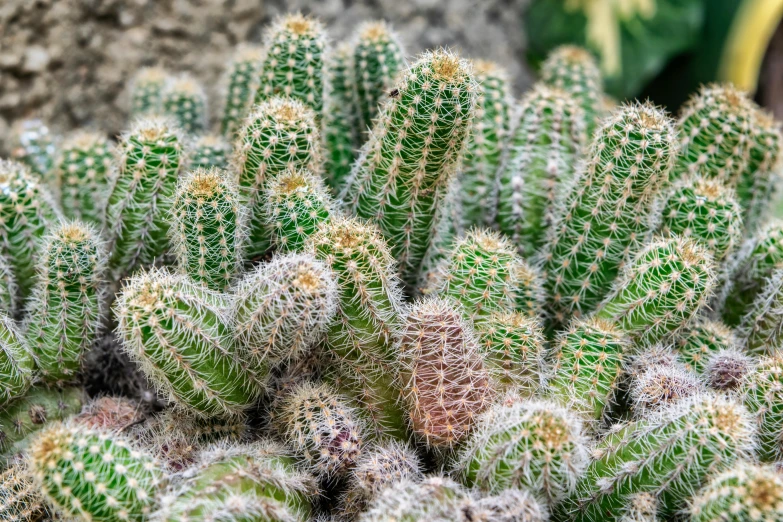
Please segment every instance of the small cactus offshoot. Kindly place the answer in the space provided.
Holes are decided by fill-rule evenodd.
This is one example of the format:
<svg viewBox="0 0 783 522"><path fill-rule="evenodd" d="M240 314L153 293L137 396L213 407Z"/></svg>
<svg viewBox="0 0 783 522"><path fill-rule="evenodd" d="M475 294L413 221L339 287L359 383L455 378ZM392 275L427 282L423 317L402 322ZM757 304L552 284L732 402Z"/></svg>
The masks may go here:
<svg viewBox="0 0 783 522"><path fill-rule="evenodd" d="M56 163L57 175L60 185L60 197L64 215L71 219L77 219L98 225L102 224L103 200L112 166L112 144L100 133L80 131L65 140L60 148Z"/></svg>
<svg viewBox="0 0 783 522"><path fill-rule="evenodd" d="M163 90L169 78L167 72L163 69L159 67L146 67L141 69L136 73L131 81L130 87L131 107L130 113L133 118L146 117L153 116L161 114Z"/></svg>
<svg viewBox="0 0 783 522"><path fill-rule="evenodd" d="M255 85L262 72L264 53L262 47L241 43L236 49L228 68L224 96L224 102L223 115L221 121L221 133L228 139L232 139L241 126L255 96Z"/></svg>
<svg viewBox="0 0 783 522"><path fill-rule="evenodd" d="M207 99L203 87L193 78L187 75L182 75L168 81L161 96L161 113L172 120L181 130L189 134L196 135L203 133L208 127L207 120L208 116L206 103Z"/></svg>
<svg viewBox="0 0 783 522"><path fill-rule="evenodd" d="M542 81L546 84L562 90L575 99L581 108L588 136L591 136L598 123L598 119L604 111L602 106L603 100L603 86L602 75L595 57L583 48L569 45L563 45L553 50L542 65L541 70Z"/></svg>
<svg viewBox="0 0 783 522"><path fill-rule="evenodd" d="M208 169L213 167L223 169L227 169L231 153L231 144L223 138L216 135L207 134L198 137L188 151L188 169L193 170L200 168Z"/></svg>

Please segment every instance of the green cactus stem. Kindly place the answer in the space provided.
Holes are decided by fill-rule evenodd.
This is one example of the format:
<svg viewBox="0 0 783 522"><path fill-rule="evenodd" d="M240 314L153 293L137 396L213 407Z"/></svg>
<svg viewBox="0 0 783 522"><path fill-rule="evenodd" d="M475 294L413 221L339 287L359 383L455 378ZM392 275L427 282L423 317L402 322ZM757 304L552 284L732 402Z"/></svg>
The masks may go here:
<svg viewBox="0 0 783 522"><path fill-rule="evenodd" d="M77 219L97 225L101 224L104 203L103 199L112 167L112 144L100 133L77 131L62 143L56 163L57 175L60 185L60 194L64 215L70 219Z"/></svg>
<svg viewBox="0 0 783 522"><path fill-rule="evenodd" d="M216 135L206 134L198 137L189 152L188 156L188 168L192 170L200 168L206 169L213 168L227 169L229 165L229 160L232 150L230 144L222 137Z"/></svg>
<svg viewBox="0 0 783 522"><path fill-rule="evenodd" d="M355 81L352 60L353 49L349 43L341 43L334 48L326 59L325 72L327 76L324 98L324 126L325 170L326 181L333 190L338 192L350 174L359 141L359 131L354 97Z"/></svg>
<svg viewBox="0 0 783 522"><path fill-rule="evenodd" d="M17 288L12 269L4 258L0 256L0 312L13 317L15 313L15 302L17 295Z"/></svg>
<svg viewBox="0 0 783 522"><path fill-rule="evenodd" d="M738 337L743 341L746 351L754 355L771 355L783 345L783 267L774 270L766 282L763 290L752 303L742 320L738 329Z"/></svg>
<svg viewBox="0 0 783 522"><path fill-rule="evenodd" d="M56 189L56 181L52 174L53 167L57 152L57 146L56 139L49 127L42 121L38 119L25 119L15 123L11 130L11 158L24 164L46 184L52 192Z"/></svg>
<svg viewBox="0 0 783 522"><path fill-rule="evenodd" d="M161 110L162 114L174 121L178 127L186 133L192 135L202 134L208 127L207 97L203 87L192 77L188 75L181 75L168 81L163 91L161 99Z"/></svg>
<svg viewBox="0 0 783 522"><path fill-rule="evenodd" d="M759 444L756 453L762 462L773 462L780 459L783 454L783 354L777 353L771 356L761 358L756 366L755 371L750 372L744 377L740 392L740 397L744 397L744 402L751 414L755 416L758 427L758 440Z"/></svg>
<svg viewBox="0 0 783 522"><path fill-rule="evenodd" d="M439 267L451 253L456 240L464 235L462 211L462 189L460 179L456 176L451 179L445 196L436 212L434 235L422 261L416 290L423 294L436 283L439 276Z"/></svg>
<svg viewBox="0 0 783 522"><path fill-rule="evenodd" d="M33 373L35 366L35 362L25 338L18 329L13 320L0 311L0 405L4 405L25 394L33 381Z"/></svg>
<svg viewBox="0 0 783 522"><path fill-rule="evenodd" d="M239 44L234 51L232 59L227 68L223 113L220 130L222 135L231 140L239 130L245 118L250 111L250 106L255 95L255 83L261 75L264 55L263 48L259 46L247 44Z"/></svg>
<svg viewBox="0 0 783 522"><path fill-rule="evenodd" d="M168 73L163 69L159 67L146 67L141 69L136 73L131 81L130 89L131 107L130 114L131 118L135 118L155 116L161 114L162 104L162 97L164 88L169 80Z"/></svg>
<svg viewBox="0 0 783 522"><path fill-rule="evenodd" d="M724 324L718 321L714 321L704 318L700 318L689 324L676 335L675 344L679 357L688 369L700 375L704 374L705 369L710 356L718 351L737 347L739 343L733 331Z"/></svg>

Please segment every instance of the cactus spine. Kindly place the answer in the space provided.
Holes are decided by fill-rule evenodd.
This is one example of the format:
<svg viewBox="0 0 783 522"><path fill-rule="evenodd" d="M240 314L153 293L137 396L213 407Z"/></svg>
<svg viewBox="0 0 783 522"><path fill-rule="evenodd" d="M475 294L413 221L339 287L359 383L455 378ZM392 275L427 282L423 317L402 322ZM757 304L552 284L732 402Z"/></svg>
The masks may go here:
<svg viewBox="0 0 783 522"><path fill-rule="evenodd" d="M757 456L764 462L772 462L779 459L783 453L783 354L777 353L772 356L761 358L754 371L747 374L740 389L740 396L744 398L744 402L750 413L755 416L758 427L758 441Z"/></svg>
<svg viewBox="0 0 783 522"><path fill-rule="evenodd" d="M49 128L43 121L36 119L25 119L17 122L11 129L12 158L24 164L35 174L53 191L56 187L55 180L51 178L53 164L56 156L56 140Z"/></svg>
<svg viewBox="0 0 783 522"><path fill-rule="evenodd" d="M0 474L0 519L7 522L33 522L47 518L48 513L42 496L35 486L33 479L24 461L14 463Z"/></svg>
<svg viewBox="0 0 783 522"><path fill-rule="evenodd" d="M450 182L445 197L436 211L435 228L432 240L423 258L417 285L417 291L424 293L434 284L438 277L438 270L441 264L450 254L454 246L454 242L464 234L461 200L462 196L462 189L459 179L455 175Z"/></svg>
<svg viewBox="0 0 783 522"><path fill-rule="evenodd" d="M208 169L213 167L218 168L227 169L231 150L229 143L223 138L219 136L207 134L197 138L189 154L188 163L188 168L194 170L199 168Z"/></svg>
<svg viewBox="0 0 783 522"><path fill-rule="evenodd" d="M439 522L468 522L473 511L473 501L459 485L450 479L438 476L431 476L420 482L415 480L403 480L385 489L359 518L359 522L416 522L420 521Z"/></svg>
<svg viewBox="0 0 783 522"><path fill-rule="evenodd" d="M538 83L523 99L518 110L518 118L497 176L498 187L496 217L499 230L508 236L523 256L530 256L543 246L547 227L554 218L555 204L576 175L575 169L585 144L586 136L583 114L576 100L571 98L563 91ZM486 212L486 205L482 203L476 209L477 214Z"/></svg>
<svg viewBox="0 0 783 522"><path fill-rule="evenodd" d="M477 88L471 65L448 51L439 50L423 54L400 79L396 87L398 94L385 105L355 166L343 196L349 209L360 217L374 220L392 247L394 257L399 261L403 278L410 285L415 284L424 255L433 238L435 213L444 196L468 134L476 98Z"/></svg>
<svg viewBox="0 0 783 522"><path fill-rule="evenodd" d="M756 355L771 355L783 345L783 267L775 270L767 281L763 290L754 300L740 324L737 335L743 340L746 350L750 353Z"/></svg>
<svg viewBox="0 0 783 522"><path fill-rule="evenodd" d="M477 500L475 504L475 511L474 520L500 522L545 522L548 518L548 511L546 506L526 490L511 488L503 491L493 496L486 496Z"/></svg>
<svg viewBox="0 0 783 522"><path fill-rule="evenodd" d="M132 80L130 89L131 105L130 113L132 118L155 116L160 114L162 106L162 97L164 88L169 79L166 71L158 67L147 67L139 70Z"/></svg>
<svg viewBox="0 0 783 522"><path fill-rule="evenodd" d="M707 363L705 371L706 380L709 387L715 390L722 391L733 391L738 389L744 380L746 375L755 370L755 359L744 352L735 348L733 349L723 349L711 355Z"/></svg>
<svg viewBox="0 0 783 522"><path fill-rule="evenodd" d="M108 249L111 253L109 266L115 276L130 273L140 266L150 264L168 250L169 217L180 170L183 163L182 150L182 140L178 132L169 127L164 120L152 119L136 123L128 134L123 136L119 150L119 169L110 183L104 226L106 235L109 239Z"/></svg>
<svg viewBox="0 0 783 522"><path fill-rule="evenodd" d="M648 218L651 213L653 200L668 178L668 173L675 156L675 135L668 118L652 105L623 105L596 133L586 165L556 214L543 256L548 304L556 324L563 324L573 315L580 316L592 311L609 292L612 283L626 261L639 250L648 231Z"/></svg>
<svg viewBox="0 0 783 522"><path fill-rule="evenodd" d="M164 89L161 100L162 114L170 118L181 129L188 134L197 135L203 133L207 127L207 98L203 87L192 77L188 75L182 75L169 81Z"/></svg>
<svg viewBox="0 0 783 522"><path fill-rule="evenodd" d="M575 99L581 107L588 136L592 135L604 110L602 106L603 102L603 89L602 74L594 57L586 50L575 46L563 45L553 50L542 65L541 72L541 79L545 84L562 90Z"/></svg>
<svg viewBox="0 0 783 522"><path fill-rule="evenodd" d="M32 382L35 363L29 348L25 339L18 330L13 320L4 313L0 312L0 405L3 405L24 394L29 388Z"/></svg>
<svg viewBox="0 0 783 522"><path fill-rule="evenodd" d="M750 158L747 166L738 177L736 181L737 198L744 212L743 219L746 231L754 232L762 222L773 193L781 158L781 144L783 140L779 123L775 121L773 116L761 110L756 110L754 120L751 129L751 141Z"/></svg>
<svg viewBox="0 0 783 522"><path fill-rule="evenodd" d="M327 77L324 104L324 145L326 153L325 164L326 181L336 191L340 189L351 171L351 167L356 154L355 150L359 141L359 133L354 97L355 81L352 60L353 47L343 42L331 51L326 60L326 70Z"/></svg>
<svg viewBox="0 0 783 522"><path fill-rule="evenodd" d="M179 263L180 271L211 290L222 291L227 289L241 264L242 256L241 250L244 239L245 209L240 204L238 190L229 173L220 169L213 168L209 170L195 169L179 180L172 206L173 219L172 234L172 244Z"/></svg>
<svg viewBox="0 0 783 522"><path fill-rule="evenodd" d="M255 95L254 84L260 76L262 71L264 54L262 47L240 43L236 48L230 64L228 65L223 114L221 122L221 134L231 140L241 127L243 121L250 109L250 105Z"/></svg>
<svg viewBox="0 0 783 522"><path fill-rule="evenodd" d="M185 277L154 269L139 272L127 282L114 305L114 312L118 322L117 331L126 352L140 367L149 380L177 406L201 417L216 416L235 416L253 404L259 396L268 369L255 366L251 370L236 349L225 297L190 281Z"/></svg>
<svg viewBox="0 0 783 522"><path fill-rule="evenodd" d="M44 381L55 384L74 381L81 369L84 357L94 342L102 320L103 302L102 287L104 280L107 256L103 241L92 227L79 222L63 223L46 238L41 257L37 262L37 279L28 308L28 314L25 326L26 336Z"/></svg>
<svg viewBox="0 0 783 522"><path fill-rule="evenodd" d="M112 160L111 145L105 137L97 133L80 131L74 134L65 141L60 149L56 166L60 187L62 208L66 217L96 224L101 224L104 200L103 199L110 173Z"/></svg>
<svg viewBox="0 0 783 522"><path fill-rule="evenodd" d="M721 350L734 348L739 345L734 332L722 323L702 318L688 324L676 337L676 346L679 357L688 369L700 375L704 373L708 361L711 355Z"/></svg>
<svg viewBox="0 0 783 522"><path fill-rule="evenodd" d="M705 389L702 382L697 375L678 364L671 365L663 364L653 364L642 370L633 380L630 391L631 404L633 412L636 418L644 418L666 409L666 407L679 402L688 397L694 396Z"/></svg>
<svg viewBox="0 0 783 522"><path fill-rule="evenodd" d="M17 287L12 270L4 257L0 256L0 312L8 315L13 316L15 312L15 301L17 297Z"/></svg>

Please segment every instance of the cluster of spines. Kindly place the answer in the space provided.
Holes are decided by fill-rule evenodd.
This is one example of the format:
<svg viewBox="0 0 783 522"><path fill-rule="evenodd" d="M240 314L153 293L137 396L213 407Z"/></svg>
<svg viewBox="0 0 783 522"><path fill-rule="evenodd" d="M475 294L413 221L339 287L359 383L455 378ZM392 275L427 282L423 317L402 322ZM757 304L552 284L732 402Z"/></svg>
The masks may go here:
<svg viewBox="0 0 783 522"><path fill-rule="evenodd" d="M164 88L168 81L169 77L166 71L159 67L146 67L139 70L132 79L130 87L131 106L130 113L132 117L138 118L159 115L161 111L162 96Z"/></svg>
<svg viewBox="0 0 783 522"><path fill-rule="evenodd" d="M676 335L674 344L678 353L679 357L688 369L700 375L704 373L708 361L711 355L725 349L732 349L739 345L735 333L723 323L705 318L700 318L691 322Z"/></svg>
<svg viewBox="0 0 783 522"><path fill-rule="evenodd" d="M632 412L635 418L640 419L647 418L658 412L664 411L667 407L704 391L702 380L694 373L688 370L679 364L652 364L645 368L640 368L640 372L632 380L629 393Z"/></svg>
<svg viewBox="0 0 783 522"><path fill-rule="evenodd" d="M207 98L204 89L196 80L188 75L182 75L168 81L161 96L161 113L172 120L180 129L189 134L196 135L203 133L208 127Z"/></svg>
<svg viewBox="0 0 783 522"><path fill-rule="evenodd" d="M56 162L57 176L60 186L60 197L64 215L69 218L97 224L101 223L104 202L102 196L105 192L112 165L112 155L111 144L103 135L93 132L79 131L65 140L60 148Z"/></svg>
<svg viewBox="0 0 783 522"><path fill-rule="evenodd" d="M409 522L425 520L433 522L467 522L473 502L468 493L451 479L439 476L432 476L421 481L410 479L400 481L387 488L371 503L369 507L359 518L359 522Z"/></svg>
<svg viewBox="0 0 783 522"><path fill-rule="evenodd" d="M774 270L765 283L763 291L756 297L743 317L738 328L738 335L744 345L745 350L754 355L770 355L783 347L783 267Z"/></svg>
<svg viewBox="0 0 783 522"><path fill-rule="evenodd" d="M232 149L227 140L220 136L210 134L206 134L197 138L188 152L188 168L192 170L199 168L209 169L214 167L224 169L228 167Z"/></svg>
<svg viewBox="0 0 783 522"><path fill-rule="evenodd" d="M255 94L255 86L261 74L263 63L264 53L262 47L246 44L241 44L237 48L228 67L226 80L224 105L221 123L221 133L227 138L233 138L235 134L240 128L254 98Z"/></svg>
<svg viewBox="0 0 783 522"><path fill-rule="evenodd" d="M325 160L324 170L327 175L326 181L335 191L339 191L343 184L350 174L352 164L355 158L360 133L354 103L355 92L352 56L353 49L348 43L341 43L331 50L326 59L325 69L326 81L324 99L324 138Z"/></svg>
<svg viewBox="0 0 783 522"><path fill-rule="evenodd" d="M0 519L7 522L32 522L43 519L50 514L38 489L24 461L15 461L0 473Z"/></svg>
<svg viewBox="0 0 783 522"><path fill-rule="evenodd" d="M56 180L52 177L54 163L57 152L57 140L47 125L39 119L24 119L16 122L11 129L11 157L24 164L53 192L56 188Z"/></svg>
<svg viewBox="0 0 783 522"><path fill-rule="evenodd" d="M35 363L26 340L12 319L4 313L0 311L0 405L5 404L25 394L33 381L33 372L35 368Z"/></svg>
<svg viewBox="0 0 783 522"><path fill-rule="evenodd" d="M749 355L744 351L734 348L729 349L723 349L711 355L708 361L705 370L706 383L712 390L731 392L738 390L745 380L747 375L755 370L756 363L755 358Z"/></svg>
<svg viewBox="0 0 783 522"><path fill-rule="evenodd" d="M780 352L771 356L761 358L756 366L755 371L748 373L743 380L739 393L749 411L755 418L758 428L758 445L756 452L760 460L764 462L773 462L779 459L783 454L783 356Z"/></svg>
<svg viewBox="0 0 783 522"><path fill-rule="evenodd" d="M445 196L436 212L433 237L422 261L416 290L424 293L434 284L438 276L439 267L450 254L456 241L464 235L462 204L462 186L458 176L452 176Z"/></svg>

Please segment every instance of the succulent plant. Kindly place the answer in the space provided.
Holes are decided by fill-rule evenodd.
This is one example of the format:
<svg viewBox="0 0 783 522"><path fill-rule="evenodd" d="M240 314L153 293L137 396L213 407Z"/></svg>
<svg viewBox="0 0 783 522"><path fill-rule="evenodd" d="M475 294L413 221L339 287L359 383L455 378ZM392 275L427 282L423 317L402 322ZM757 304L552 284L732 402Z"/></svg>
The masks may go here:
<svg viewBox="0 0 783 522"><path fill-rule="evenodd" d="M0 519L7 522L34 522L45 518L51 515L40 492L36 487L32 476L24 460L17 460L0 473Z"/></svg>
<svg viewBox="0 0 783 522"><path fill-rule="evenodd" d="M714 390L731 392L738 389L749 373L755 371L755 358L736 348L731 348L718 351L710 355L705 370L705 374L707 385Z"/></svg>
<svg viewBox="0 0 783 522"><path fill-rule="evenodd" d="M770 355L780 348L783 341L783 267L774 270L765 284L763 290L749 306L738 328L738 337L743 341L745 350L754 355Z"/></svg>
<svg viewBox="0 0 783 522"><path fill-rule="evenodd" d="M541 79L545 84L562 90L577 101L582 110L588 136L591 136L598 123L598 119L604 111L602 106L604 97L602 75L595 57L587 50L576 46L568 45L563 45L551 51L541 68Z"/></svg>
<svg viewBox="0 0 783 522"><path fill-rule="evenodd" d="M229 161L232 150L230 144L222 137L210 134L205 134L197 138L188 152L188 169L193 170L200 168L206 169L215 168L225 169L228 168Z"/></svg>
<svg viewBox="0 0 783 522"><path fill-rule="evenodd" d="M739 345L734 331L721 322L699 317L697 320L691 322L676 335L675 342L676 349L680 359L685 364L686 368L700 375L704 373L708 361L711 355L725 349L733 349Z"/></svg>
<svg viewBox="0 0 783 522"><path fill-rule="evenodd" d="M424 293L433 286L438 278L439 267L451 253L455 242L464 235L462 205L461 201L462 195L462 187L458 176L451 178L445 197L438 208L436 213L433 238L423 258L416 288L417 292Z"/></svg>
<svg viewBox="0 0 783 522"><path fill-rule="evenodd" d="M57 140L47 125L39 119L32 119L18 120L11 129L11 158L25 164L36 177L52 191L56 189L56 179L52 175L53 166L57 153Z"/></svg>
<svg viewBox="0 0 783 522"><path fill-rule="evenodd" d="M745 405L751 414L755 416L758 427L758 446L756 453L762 462L773 462L779 459L783 453L783 354L777 353L772 356L760 358L754 371L746 374L739 391L740 396L744 398Z"/></svg>
<svg viewBox="0 0 783 522"><path fill-rule="evenodd" d="M13 273L11 268L4 257L0 256L0 312L13 317L15 314L15 309L17 294L17 288Z"/></svg>
<svg viewBox="0 0 783 522"><path fill-rule="evenodd" d="M344 42L333 48L326 58L325 66L324 121L323 129L325 158L325 180L333 190L338 191L350 174L359 141L360 130L355 105L355 81L352 58L353 50L351 45Z"/></svg>
<svg viewBox="0 0 783 522"><path fill-rule="evenodd" d="M534 495L526 490L514 488L504 490L496 495L485 496L477 500L473 509L473 520L484 522L545 522L548 518L548 510L545 504L536 499Z"/></svg>
<svg viewBox="0 0 783 522"><path fill-rule="evenodd" d="M74 417L74 423L90 428L105 429L112 431L122 431L145 420L145 412L139 403L134 400L125 397L104 395L92 399L84 405L81 412Z"/></svg>
<svg viewBox="0 0 783 522"><path fill-rule="evenodd" d="M224 104L220 129L222 135L229 139L233 138L240 128L255 96L255 85L260 77L263 66L264 50L260 46L242 43L237 46L227 67L225 83Z"/></svg>
<svg viewBox="0 0 783 522"><path fill-rule="evenodd" d="M163 69L159 67L146 67L140 69L134 76L131 81L130 88L131 105L130 114L132 118L147 117L158 115L161 113L162 105L162 96L164 88L169 79L168 73Z"/></svg>
<svg viewBox="0 0 783 522"><path fill-rule="evenodd" d="M474 502L467 492L451 479L438 476L431 476L422 481L410 480L403 480L387 488L371 503L369 508L358 518L359 522L417 522L425 520L429 522L469 522Z"/></svg>
<svg viewBox="0 0 783 522"><path fill-rule="evenodd" d="M644 418L666 409L666 408L683 400L704 391L704 384L696 374L678 365L656 364L649 366L634 378L630 390L630 396L633 413L636 418Z"/></svg>
<svg viewBox="0 0 783 522"><path fill-rule="evenodd" d="M26 340L12 319L0 311L0 405L3 405L25 394L30 387L33 380L33 372L35 368L35 362Z"/></svg>
<svg viewBox="0 0 783 522"><path fill-rule="evenodd" d="M168 80L161 95L161 113L172 120L183 131L192 135L202 134L208 127L207 97L203 87L192 77L188 75L182 75Z"/></svg>
<svg viewBox="0 0 783 522"><path fill-rule="evenodd" d="M618 522L658 522L658 501L654 494L644 492L631 495L625 508L623 514Z"/></svg>
<svg viewBox="0 0 783 522"><path fill-rule="evenodd" d="M77 219L97 225L101 224L104 203L103 199L112 167L112 145L103 135L95 132L77 131L66 139L60 147L56 162L57 176L60 186L60 198L64 215L70 219Z"/></svg>

